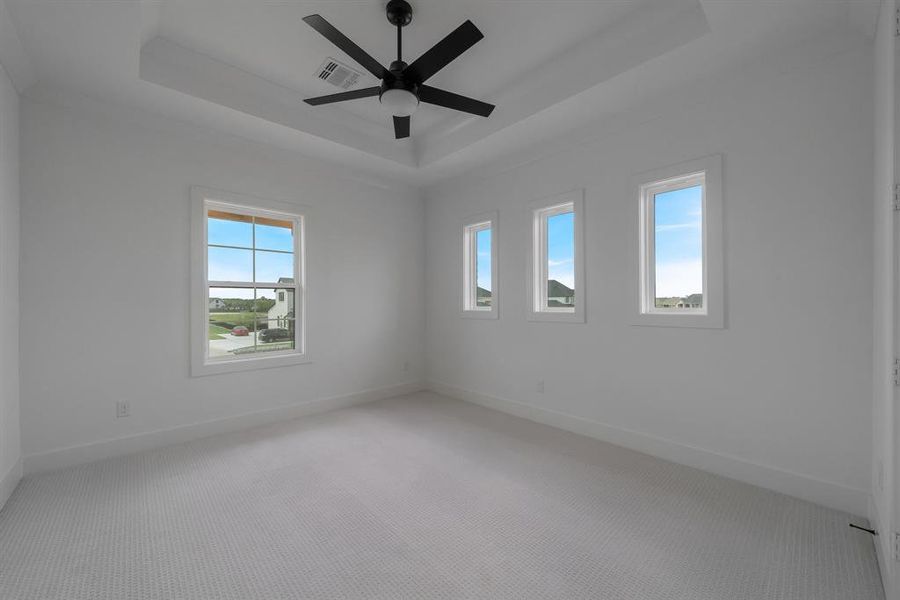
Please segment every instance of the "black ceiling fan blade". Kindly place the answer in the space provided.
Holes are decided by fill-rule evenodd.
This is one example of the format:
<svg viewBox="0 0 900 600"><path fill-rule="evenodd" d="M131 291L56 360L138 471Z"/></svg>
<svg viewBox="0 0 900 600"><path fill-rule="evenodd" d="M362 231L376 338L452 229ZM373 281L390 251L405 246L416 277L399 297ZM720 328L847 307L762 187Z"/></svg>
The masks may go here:
<svg viewBox="0 0 900 600"><path fill-rule="evenodd" d="M380 86L373 87L345 92L322 96L304 99L304 102L313 106L328 104L350 100L369 97L378 96L380 92Z"/></svg>
<svg viewBox="0 0 900 600"><path fill-rule="evenodd" d="M398 116L393 116L393 119L396 139L408 138L410 135L410 130L411 116L400 117Z"/></svg>
<svg viewBox="0 0 900 600"><path fill-rule="evenodd" d="M303 18L303 20L376 77L380 79L384 79L390 76L390 72L371 56L328 22L320 15L314 14Z"/></svg>
<svg viewBox="0 0 900 600"><path fill-rule="evenodd" d="M425 85L418 87L418 93L420 101L484 117L489 117L495 107L494 105L440 89Z"/></svg>
<svg viewBox="0 0 900 600"><path fill-rule="evenodd" d="M439 71L484 37L481 31L470 21L468 20L422 55L404 70L404 75L421 84Z"/></svg>

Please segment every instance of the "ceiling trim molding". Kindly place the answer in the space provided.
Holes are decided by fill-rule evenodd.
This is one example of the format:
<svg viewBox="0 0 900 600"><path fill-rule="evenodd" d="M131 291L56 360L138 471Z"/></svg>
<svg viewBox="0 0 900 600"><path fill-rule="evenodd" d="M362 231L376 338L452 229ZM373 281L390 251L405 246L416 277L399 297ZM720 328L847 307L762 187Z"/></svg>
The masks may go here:
<svg viewBox="0 0 900 600"><path fill-rule="evenodd" d="M667 0L665 5L655 5L633 12L564 54L535 69L538 74L527 78L490 99L498 106L489 120L469 119L463 127L450 122L425 133L421 138L423 153L419 158L419 166L427 166L511 126L521 122L578 94L599 85L652 59L666 54L709 33L710 29L703 9L697 0Z"/></svg>
<svg viewBox="0 0 900 600"><path fill-rule="evenodd" d="M99 126L135 127L186 140L200 140L239 152L247 152L270 160L285 162L305 171L313 178L334 179L405 193L418 192L422 187L399 176L383 176L373 169L348 167L344 161L334 160L298 150L248 138L242 135L164 114L159 114L140 106L99 99L72 89L39 82L22 95L24 105L45 106L77 118L90 119Z"/></svg>
<svg viewBox="0 0 900 600"><path fill-rule="evenodd" d="M585 123L576 129L567 129L542 140L542 144L526 144L518 151L501 153L490 160L454 169L447 173L427 171L428 176L420 188L426 199L432 199L457 188L460 184L479 185L496 177L574 152L582 152L613 137L662 119L671 119L694 110L703 110L711 101L723 103L723 98L732 98L746 95L756 90L776 87L780 81L796 81L803 78L816 76L819 69L828 68L840 60L853 60L853 55L864 55L870 48L869 43L859 38L849 38L839 35L839 30L834 30L832 35L819 36L790 51L777 47L753 59L747 61L725 74L711 73L700 79L691 81L678 88L669 89L665 97L648 97L628 108Z"/></svg>
<svg viewBox="0 0 900 600"><path fill-rule="evenodd" d="M356 116L341 113L340 119L330 118L326 113L303 104L301 93L196 51L186 48L167 38L155 37L141 48L139 77L144 81L158 85L257 117L407 166L416 167L412 144L408 141L394 142L392 130Z"/></svg>

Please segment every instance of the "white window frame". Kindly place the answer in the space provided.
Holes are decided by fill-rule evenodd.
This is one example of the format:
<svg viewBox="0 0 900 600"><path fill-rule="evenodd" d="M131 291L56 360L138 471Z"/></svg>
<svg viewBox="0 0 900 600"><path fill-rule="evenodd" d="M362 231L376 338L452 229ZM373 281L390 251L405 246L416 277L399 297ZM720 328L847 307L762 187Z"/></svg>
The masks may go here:
<svg viewBox="0 0 900 600"><path fill-rule="evenodd" d="M527 281L528 320L533 321L578 323L585 323L586 290L584 280L584 190L580 189L533 202L529 205L532 225L531 248ZM547 307L547 286L548 276L547 253L547 217L574 211L574 268L576 300L574 308Z"/></svg>
<svg viewBox="0 0 900 600"><path fill-rule="evenodd" d="M636 200L631 203L635 207L634 222L638 225L636 236L637 256L632 260L634 297L632 304L635 309L632 320L633 325L700 328L724 328L724 273L722 195L722 155L714 155L642 173L634 178L632 186ZM655 195L694 186L703 185L702 210L703 307L699 309L667 309L655 307Z"/></svg>
<svg viewBox="0 0 900 600"><path fill-rule="evenodd" d="M297 204L260 198L202 187L194 186L191 190L192 218L191 225L192 302L191 315L191 376L202 376L286 366L310 362L306 342L308 299L306 269L307 208ZM264 354L254 354L238 358L212 359L208 358L208 327L209 313L208 290L210 286L215 287L269 288L276 289L293 287L295 291L295 349ZM208 231L207 216L210 209L221 210L241 214L294 221L294 285L272 282L236 282L208 281Z"/></svg>
<svg viewBox="0 0 900 600"><path fill-rule="evenodd" d="M466 318L487 319L497 319L499 315L498 230L498 213L494 211L470 217L464 220L462 227L463 250L462 255L462 292L461 315ZM489 229L491 233L491 308L477 307L477 233Z"/></svg>

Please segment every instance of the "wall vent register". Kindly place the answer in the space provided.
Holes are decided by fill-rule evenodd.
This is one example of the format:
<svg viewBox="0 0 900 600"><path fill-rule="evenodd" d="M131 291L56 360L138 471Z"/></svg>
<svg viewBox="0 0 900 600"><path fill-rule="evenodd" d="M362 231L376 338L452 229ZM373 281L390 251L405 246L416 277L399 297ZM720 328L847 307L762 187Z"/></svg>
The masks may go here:
<svg viewBox="0 0 900 600"><path fill-rule="evenodd" d="M328 57L316 72L318 78L328 82L335 86L345 90L352 88L358 81L361 75L360 72L330 57Z"/></svg>

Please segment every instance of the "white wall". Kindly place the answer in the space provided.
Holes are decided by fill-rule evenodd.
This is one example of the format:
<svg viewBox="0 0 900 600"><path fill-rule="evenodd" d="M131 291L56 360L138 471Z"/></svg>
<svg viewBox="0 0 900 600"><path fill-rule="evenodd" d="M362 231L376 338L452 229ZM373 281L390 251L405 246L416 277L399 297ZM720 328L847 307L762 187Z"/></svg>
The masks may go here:
<svg viewBox="0 0 900 600"><path fill-rule="evenodd" d="M870 482L872 318L872 64L870 47L820 57L798 70L705 92L701 101L678 112L635 125L517 167L476 178L460 178L426 191L427 376L437 388L462 397L865 515ZM726 330L630 327L628 253L633 240L628 203L637 201L628 185L632 174L716 153L724 154ZM586 325L526 322L526 268L529 245L528 202L578 187L586 188ZM461 319L459 313L461 218L499 209L499 321ZM536 393L536 380L545 379L546 393Z"/></svg>
<svg viewBox="0 0 900 600"><path fill-rule="evenodd" d="M72 109L26 99L22 113L22 429L27 472L302 413L281 408L373 389L389 394L407 389L399 384L419 381L423 366L423 206L417 190L385 186L314 160L209 133L140 113L72 101ZM199 378L189 377L189 186L198 185L269 198L295 200L311 207L308 217L309 350L313 364ZM97 442L234 417L269 410L266 417L241 419L105 444ZM114 401L130 400L132 417L115 419Z"/></svg>
<svg viewBox="0 0 900 600"><path fill-rule="evenodd" d="M0 508L4 504L21 476L19 398L19 227L20 217L19 172L19 97L4 69L0 64L0 313L3 317L0 336Z"/></svg>
<svg viewBox="0 0 900 600"><path fill-rule="evenodd" d="M893 531L894 475L896 466L894 459L894 388L892 378L892 364L894 355L894 220L892 206L892 188L894 183L895 139L895 46L894 38L895 0L883 0L874 48L875 68L875 121L874 200L874 230L873 234L874 262L874 289L873 432L872 491L873 505L868 513L874 527L883 532ZM895 562L892 558L891 535L883 534L877 538L882 575L889 595L895 571Z"/></svg>

